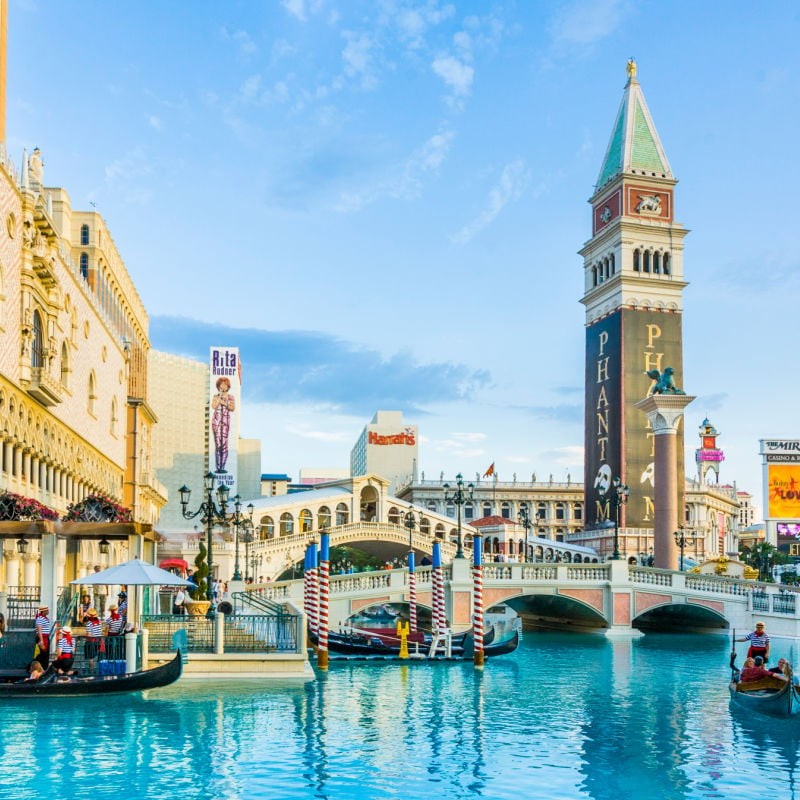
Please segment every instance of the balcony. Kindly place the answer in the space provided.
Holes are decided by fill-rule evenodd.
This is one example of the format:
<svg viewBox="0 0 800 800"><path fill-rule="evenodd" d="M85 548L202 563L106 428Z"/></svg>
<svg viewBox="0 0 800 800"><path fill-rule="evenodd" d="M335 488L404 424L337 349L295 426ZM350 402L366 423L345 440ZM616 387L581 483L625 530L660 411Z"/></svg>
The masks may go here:
<svg viewBox="0 0 800 800"><path fill-rule="evenodd" d="M31 378L26 388L27 393L47 407L54 406L62 401L62 386L60 382L51 377L44 367L33 367L31 370Z"/></svg>

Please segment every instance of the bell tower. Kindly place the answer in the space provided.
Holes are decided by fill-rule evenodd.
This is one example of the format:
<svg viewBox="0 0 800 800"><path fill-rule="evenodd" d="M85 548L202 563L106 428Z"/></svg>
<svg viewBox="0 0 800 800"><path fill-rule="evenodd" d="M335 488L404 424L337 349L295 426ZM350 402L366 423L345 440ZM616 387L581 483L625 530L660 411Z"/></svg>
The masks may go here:
<svg viewBox="0 0 800 800"><path fill-rule="evenodd" d="M592 235L580 252L584 259L584 293L581 300L586 310L585 443L585 505L587 530L616 519L611 484L616 476L631 489L627 504L620 508L620 526L630 529L652 529L654 516L654 436L648 422L634 404L646 397L652 382L645 372L673 367L676 385L682 388L682 293L686 284L683 279L683 240L688 231L674 221L674 177L636 76L637 66L632 59L627 65L627 81L594 193L589 201L592 208ZM678 431L678 508L682 509L684 488L683 429Z"/></svg>

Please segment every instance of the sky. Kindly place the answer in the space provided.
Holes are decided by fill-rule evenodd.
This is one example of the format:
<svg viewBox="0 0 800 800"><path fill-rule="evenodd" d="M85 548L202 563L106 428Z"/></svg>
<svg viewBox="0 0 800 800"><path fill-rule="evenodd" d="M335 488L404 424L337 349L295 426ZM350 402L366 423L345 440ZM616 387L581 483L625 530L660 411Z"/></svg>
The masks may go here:
<svg viewBox="0 0 800 800"><path fill-rule="evenodd" d="M243 364L241 435L262 441L262 470L298 476L301 467L348 468L350 448L377 409L398 410L420 430L420 468L430 477L481 474L493 462L499 479L582 479L584 335L582 245L590 237L590 198L625 86L627 58L636 58L640 83L676 178L676 220L691 230L684 250L684 389L697 397L686 413L687 472L693 473L697 428L706 415L717 426L726 456L720 479L761 496L760 437L800 438L795 397L800 385L794 358L800 281L797 213L800 7L797 3L484 0L278 0L108 3L97 0L9 0L7 147L18 164L24 149L41 148L47 185L66 187L75 208L102 213L150 316L151 346L206 362L210 345L239 346Z"/></svg>

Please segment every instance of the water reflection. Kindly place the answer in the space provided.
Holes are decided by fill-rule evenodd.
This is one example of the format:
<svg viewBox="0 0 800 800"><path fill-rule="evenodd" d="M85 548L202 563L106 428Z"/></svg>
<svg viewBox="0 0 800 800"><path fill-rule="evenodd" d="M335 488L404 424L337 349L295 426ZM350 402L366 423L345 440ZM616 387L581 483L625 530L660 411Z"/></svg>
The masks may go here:
<svg viewBox="0 0 800 800"><path fill-rule="evenodd" d="M648 637L632 641L610 641L600 636L531 634L513 657L490 660L482 672L468 664L338 664L311 684L278 686L183 683L146 697L4 703L4 734L0 739L0 796L112 797L227 798L458 798L589 798L593 800L707 798L794 797L800 735L796 726L731 714L726 687L728 641L722 637Z"/></svg>

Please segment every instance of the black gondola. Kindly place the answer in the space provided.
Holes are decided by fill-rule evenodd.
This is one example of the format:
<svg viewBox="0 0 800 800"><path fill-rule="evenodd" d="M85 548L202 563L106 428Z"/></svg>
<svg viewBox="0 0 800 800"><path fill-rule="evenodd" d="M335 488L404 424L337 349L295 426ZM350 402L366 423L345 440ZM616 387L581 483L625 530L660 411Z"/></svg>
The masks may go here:
<svg viewBox="0 0 800 800"><path fill-rule="evenodd" d="M334 660L341 658L399 658L400 644L393 635L392 642L372 631L353 629L347 632L329 632L328 637L329 659ZM508 634L499 639L495 638L495 631L491 627L484 636L484 656L488 658L513 652L519 644L519 631L515 628ZM451 660L472 660L474 653L474 643L471 631L451 637ZM427 658L431 644L430 636L426 635L424 642L417 643L413 642L408 643L410 658ZM309 632L309 638L315 647L319 641L315 633ZM444 658L440 654L435 658Z"/></svg>
<svg viewBox="0 0 800 800"><path fill-rule="evenodd" d="M178 680L182 672L182 656L179 650L173 660L157 667L143 671L119 675L64 678L49 670L39 679L33 681L19 680L18 676L5 676L0 683L0 697L7 698L37 696L83 696L134 692L166 686Z"/></svg>

